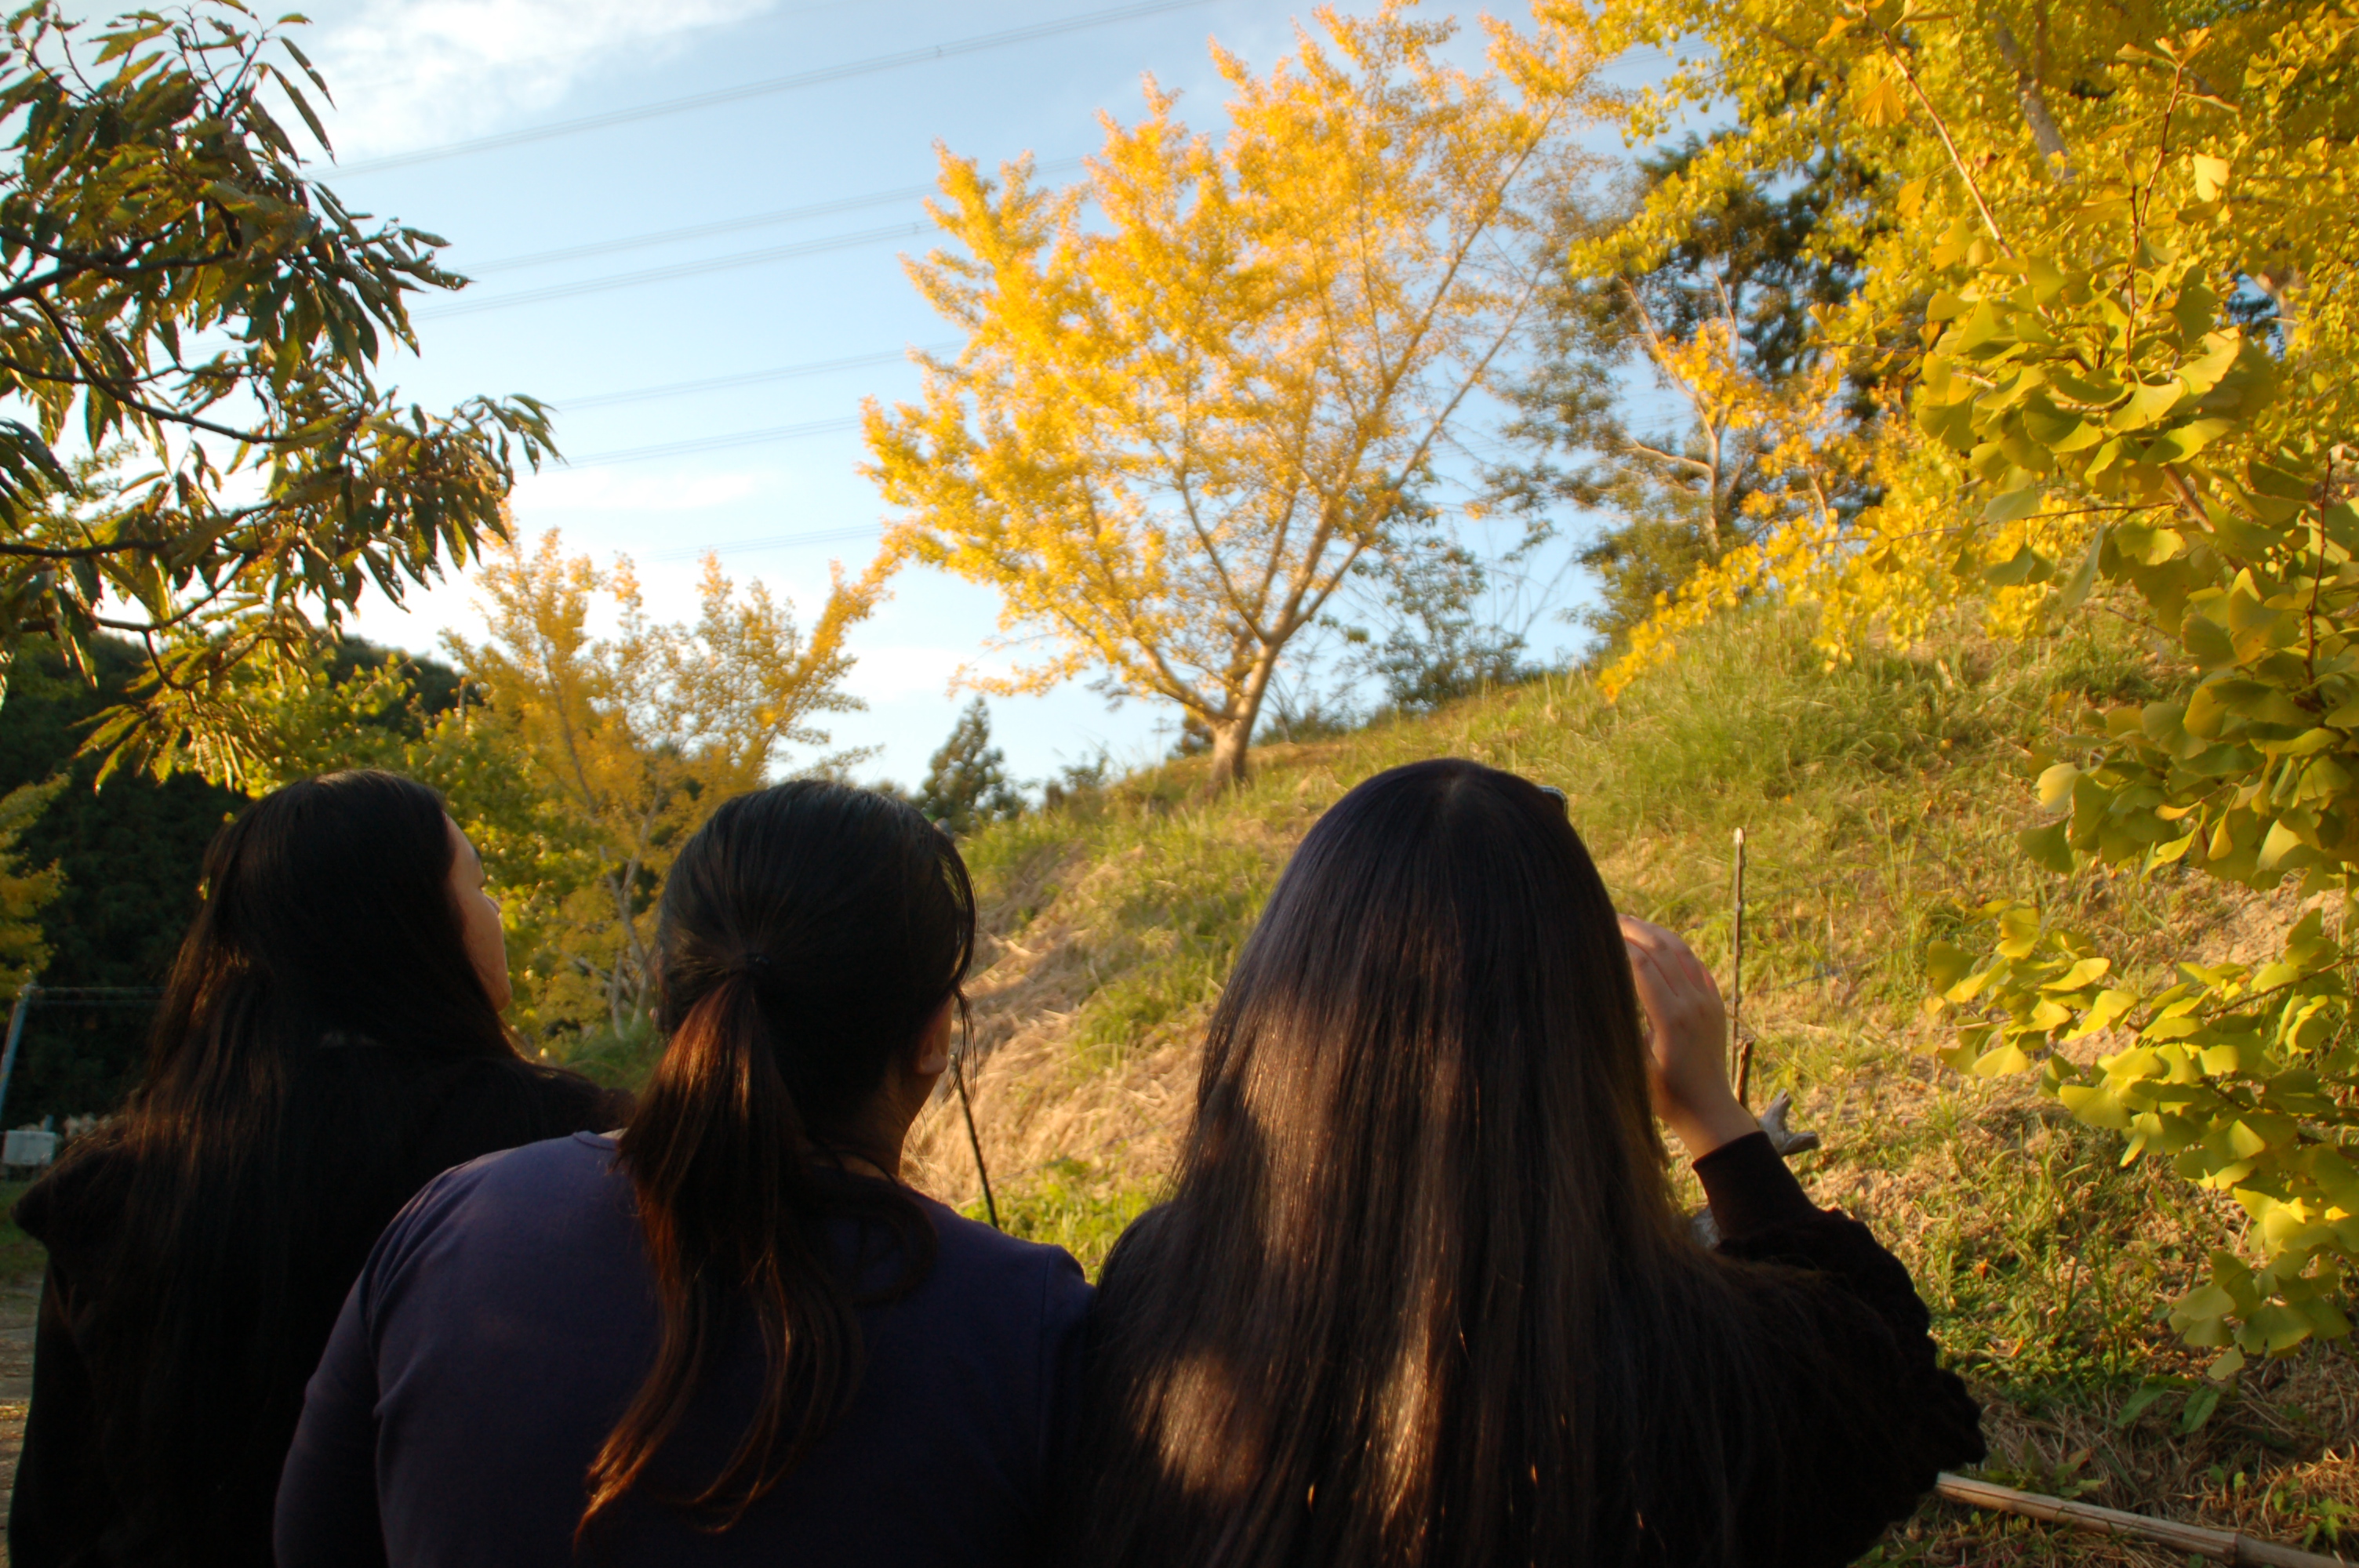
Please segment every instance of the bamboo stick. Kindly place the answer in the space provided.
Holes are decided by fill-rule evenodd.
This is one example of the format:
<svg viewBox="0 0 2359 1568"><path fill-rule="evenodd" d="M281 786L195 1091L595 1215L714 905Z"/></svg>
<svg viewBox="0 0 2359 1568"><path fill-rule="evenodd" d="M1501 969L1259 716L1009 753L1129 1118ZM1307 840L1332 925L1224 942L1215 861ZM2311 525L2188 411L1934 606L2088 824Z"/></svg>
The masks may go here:
<svg viewBox="0 0 2359 1568"><path fill-rule="evenodd" d="M2025 1491L1945 1472L1938 1476L1936 1492L1946 1500L2157 1543L2225 1563L2267 1568L2347 1568L2347 1558L2324 1555L2254 1538L2242 1532L2190 1525Z"/></svg>

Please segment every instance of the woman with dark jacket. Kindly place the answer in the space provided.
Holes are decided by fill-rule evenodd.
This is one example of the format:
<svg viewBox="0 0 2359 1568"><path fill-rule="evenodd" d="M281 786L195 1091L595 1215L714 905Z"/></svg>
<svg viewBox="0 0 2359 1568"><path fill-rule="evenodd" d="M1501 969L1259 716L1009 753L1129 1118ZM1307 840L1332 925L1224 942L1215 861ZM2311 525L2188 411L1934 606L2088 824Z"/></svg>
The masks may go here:
<svg viewBox="0 0 2359 1568"><path fill-rule="evenodd" d="M1903 1268L1855 1221L1813 1207L1726 1086L1723 1011L1709 974L1670 932L1618 916L1558 796L1473 762L1432 762L1390 771L1356 787L1312 828L1282 879L1217 1005L1171 1201L1139 1220L1108 1260L1091 1324L1082 1424L1058 1504L1060 1562L1080 1568L1488 1568L1499 1564L1810 1565L1846 1563L1912 1507L1942 1466L1981 1456L1977 1406L1937 1362L1925 1313ZM1676 1210L1658 1114L1693 1160L1723 1239L1708 1252Z"/></svg>
<svg viewBox="0 0 2359 1568"><path fill-rule="evenodd" d="M909 806L832 783L800 780L725 802L681 850L663 888L658 931L665 1054L620 1138L578 1136L498 1154L442 1176L388 1227L354 1287L310 1388L278 1499L277 1545L281 1566L808 1563L837 1568L1027 1568L1036 1562L1052 1450L1069 1418L1072 1350L1090 1292L1065 1252L1013 1240L913 1194L897 1181L904 1134L943 1072L974 938L973 896L951 841Z"/></svg>
<svg viewBox="0 0 2359 1568"><path fill-rule="evenodd" d="M510 996L501 927L475 853L430 789L388 773L358 771L302 781L274 792L224 828L207 854L204 903L180 949L157 1018L147 1071L119 1116L85 1139L18 1203L15 1218L49 1251L36 1340L33 1392L7 1525L16 1568L67 1564L268 1564L274 1496L309 1379L348 1289L384 1225L437 1173L489 1152L619 1120L628 1106L585 1080L520 1059L499 1017Z"/></svg>

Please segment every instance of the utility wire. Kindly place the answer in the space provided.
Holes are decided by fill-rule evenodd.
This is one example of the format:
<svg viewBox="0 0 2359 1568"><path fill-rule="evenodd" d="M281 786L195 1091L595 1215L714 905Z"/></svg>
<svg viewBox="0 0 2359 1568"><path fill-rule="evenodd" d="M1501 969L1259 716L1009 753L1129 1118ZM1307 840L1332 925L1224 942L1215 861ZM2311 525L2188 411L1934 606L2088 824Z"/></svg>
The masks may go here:
<svg viewBox="0 0 2359 1568"><path fill-rule="evenodd" d="M794 425L773 427L634 448L591 453L567 460L565 466L575 469L604 466L844 432L858 428L862 421L857 416Z"/></svg>
<svg viewBox="0 0 2359 1568"><path fill-rule="evenodd" d="M513 256L473 264L453 264L470 276L558 263L626 250L780 224L864 208L917 200L940 193L940 185L931 182L799 207ZM1082 168L1084 158L1075 157L1035 167L1035 175L1060 174Z"/></svg>
<svg viewBox="0 0 2359 1568"><path fill-rule="evenodd" d="M912 350L903 350L816 362L598 395L583 398L549 400L553 406L568 411L625 404L824 373L836 371L906 362ZM923 345L913 351L932 354L949 353L961 346L957 341Z"/></svg>
<svg viewBox="0 0 2359 1568"><path fill-rule="evenodd" d="M870 524L794 535L774 535L658 552L648 558L656 562L668 562L697 559L707 554L727 555L849 542L876 535L881 530L881 524Z"/></svg>
<svg viewBox="0 0 2359 1568"><path fill-rule="evenodd" d="M1148 3L1116 7L835 65L664 101L455 142L340 167L334 171L339 178L412 166L463 155L506 148L630 123L766 96L965 54L978 52L1210 4L1213 0L1152 0Z"/></svg>
<svg viewBox="0 0 2359 1568"><path fill-rule="evenodd" d="M418 319L440 319L666 281L921 235L934 230L929 221L894 225L619 274L613 274L475 299L462 297L452 305L412 312Z"/></svg>

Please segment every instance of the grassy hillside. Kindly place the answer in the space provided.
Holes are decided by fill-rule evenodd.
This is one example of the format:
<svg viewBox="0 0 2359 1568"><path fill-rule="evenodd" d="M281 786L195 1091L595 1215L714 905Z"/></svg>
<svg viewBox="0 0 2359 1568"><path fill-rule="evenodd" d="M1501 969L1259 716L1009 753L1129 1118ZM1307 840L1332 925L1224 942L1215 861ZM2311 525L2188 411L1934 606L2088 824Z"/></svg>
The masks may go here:
<svg viewBox="0 0 2359 1568"><path fill-rule="evenodd" d="M964 846L984 903L987 968L975 985L974 1106L1004 1216L1015 1228L1069 1246L1093 1268L1124 1224L1155 1197L1193 1092L1195 1038L1223 978L1292 847L1321 811L1370 773L1423 756L1466 755L1559 786L1622 905L1685 932L1727 983L1732 829L1745 827L1750 846L1745 1022L1756 1040L1756 1103L1786 1087L1827 1146L1796 1162L1816 1198L1866 1218L1914 1270L1949 1356L1989 1403L1995 1479L2325 1546L2359 1500L2359 1376L2343 1347L2307 1347L2216 1399L2158 1318L2212 1247L2234 1245L2242 1213L2148 1163L2121 1172L2115 1137L2078 1126L2020 1082L1962 1079L1928 1058L1916 954L1959 921L1958 904L2010 892L2062 892L2115 952L2241 954L2292 915L2291 899L2236 901L2194 876L2143 881L2091 871L2066 890L2021 862L2012 835L2030 819L2026 747L2061 708L2151 697L2157 688L2144 653L2101 614L2037 652L1961 637L1826 673L1794 623L1767 617L1727 626L1606 707L1580 678L1552 678L1328 741L1262 749L1251 787L1208 806L1190 763L1133 778L1075 807L995 827ZM2162 1562L2128 1549L1932 1507L1880 1549L1886 1562ZM948 1099L932 1108L912 1141L920 1184L980 1210L965 1130Z"/></svg>

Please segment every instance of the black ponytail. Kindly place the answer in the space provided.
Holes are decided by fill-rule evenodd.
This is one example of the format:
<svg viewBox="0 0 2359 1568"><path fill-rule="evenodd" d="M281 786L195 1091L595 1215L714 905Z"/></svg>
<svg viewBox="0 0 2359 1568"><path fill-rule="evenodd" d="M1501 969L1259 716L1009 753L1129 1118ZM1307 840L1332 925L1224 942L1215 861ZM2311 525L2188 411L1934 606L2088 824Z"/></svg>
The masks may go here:
<svg viewBox="0 0 2359 1568"><path fill-rule="evenodd" d="M844 785L801 780L728 801L684 849L667 881L659 925L667 1050L621 1141L621 1159L633 1182L661 1311L662 1336L655 1366L591 1466L580 1541L602 1513L648 1478L649 1465L685 1417L737 1312L751 1310L769 1361L756 1411L719 1474L661 1498L725 1530L793 1470L850 1405L863 1372L856 1288L832 1254L822 1220L845 1212L882 1224L897 1240L904 1265L897 1290L914 1286L931 1259L932 1232L915 1205L897 1190L826 1180L812 1159L852 1124L939 1008L956 995L973 952L973 901L966 872L949 839L911 807Z"/></svg>

